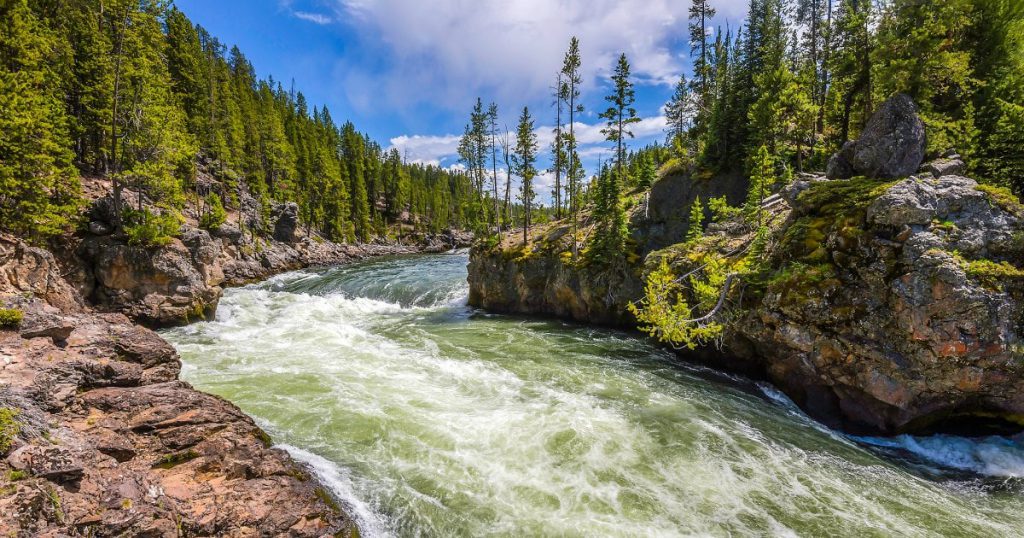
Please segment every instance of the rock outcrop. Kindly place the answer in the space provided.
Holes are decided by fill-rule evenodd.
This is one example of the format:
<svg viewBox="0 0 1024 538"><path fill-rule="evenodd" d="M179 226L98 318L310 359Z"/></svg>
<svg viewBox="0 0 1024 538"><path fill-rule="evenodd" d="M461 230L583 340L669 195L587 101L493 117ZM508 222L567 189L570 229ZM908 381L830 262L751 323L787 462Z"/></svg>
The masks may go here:
<svg viewBox="0 0 1024 538"><path fill-rule="evenodd" d="M1024 209L1009 195L957 175L937 178L911 178L892 183L864 179L817 183L798 196L790 219L780 232L781 242L768 262L771 272L764 289L749 289L759 299L745 303L739 320L729 325L725 339L729 349L762 364L767 376L808 412L836 426L889 433L926 430L964 418L978 423L993 418L1024 429L1024 364L1020 326L1024 308L1024 246L1019 239L1024 230Z"/></svg>
<svg viewBox="0 0 1024 538"><path fill-rule="evenodd" d="M723 197L733 206L741 206L745 198L748 181L742 174L735 172L727 172L709 177L697 177L684 173L669 174L661 178L652 185L649 195L645 197L641 209L633 212L630 224L634 240L638 244L641 255L684 241L689 228L689 210L698 197L706 208L709 199ZM710 210L706 210L705 218L710 218Z"/></svg>
<svg viewBox="0 0 1024 538"><path fill-rule="evenodd" d="M627 326L634 320L626 309L629 302L639 296L643 284L638 271L624 260L614 266L591 270L576 265L560 254L567 246L562 242L568 227L559 227L539 236L538 241L545 242L530 249L506 245L502 248L485 251L476 248L471 256L469 267L470 296L468 304L496 312L554 316L604 325Z"/></svg>
<svg viewBox="0 0 1024 538"><path fill-rule="evenodd" d="M173 348L156 334L133 323L122 314L97 314L77 303L77 290L63 281L50 252L29 247L10 237L0 237L4 252L0 284L0 306L18 308L25 316L19 328L0 329L0 419L10 422L0 426L0 531L21 536L116 535L145 536L292 536L357 535L356 528L307 469L291 460L285 452L270 447L269 438L243 412L224 400L198 392L177 379L181 364Z"/></svg>
<svg viewBox="0 0 1024 538"><path fill-rule="evenodd" d="M846 179L857 176L876 178L902 178L917 172L925 156L926 144L925 125L918 115L916 106L911 98L904 94L897 94L884 102L869 120L858 140L848 142L830 159L825 175L831 179Z"/></svg>
<svg viewBox="0 0 1024 538"><path fill-rule="evenodd" d="M212 238L207 231L190 228L179 238L172 239L169 244L159 247L133 246L111 236L88 236L79 246L78 255L93 278L88 296L92 302L108 310L122 312L134 319L152 326L176 325L206 318L214 313L221 291L224 275L219 263L222 247L221 240Z"/></svg>
<svg viewBox="0 0 1024 538"><path fill-rule="evenodd" d="M275 206L270 219L274 222L273 240L288 243L294 243L297 239L298 223L298 205L292 201Z"/></svg>
<svg viewBox="0 0 1024 538"><path fill-rule="evenodd" d="M469 304L496 312L548 315L611 326L632 327L636 319L626 310L629 303L638 299L643 291L643 276L638 264L648 253L685 240L689 225L688 210L698 196L706 203L712 197L724 197L732 204L742 204L747 180L738 174L724 174L714 177L696 178L684 173L673 173L662 177L653 185L649 196L642 196L630 214L631 239L638 251L634 259L622 258L602 267L588 266L579 255L573 258L572 226L565 222L537 227L528 249L523 246L521 232L506 236L499 245L485 247L478 244L471 253L469 269L470 294ZM590 233L590 224L585 218L578 228L581 239ZM583 241L578 241L577 249L582 248Z"/></svg>

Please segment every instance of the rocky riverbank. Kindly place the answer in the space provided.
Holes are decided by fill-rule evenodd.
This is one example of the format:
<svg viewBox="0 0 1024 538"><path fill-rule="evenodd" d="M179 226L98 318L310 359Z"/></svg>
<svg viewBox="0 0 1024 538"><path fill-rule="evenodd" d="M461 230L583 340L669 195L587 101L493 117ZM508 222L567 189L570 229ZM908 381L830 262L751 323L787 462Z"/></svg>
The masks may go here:
<svg viewBox="0 0 1024 538"><path fill-rule="evenodd" d="M21 323L0 328L0 451L0 525L5 535L32 536L103 535L162 536L203 535L255 536L284 534L293 536L356 535L356 528L307 469L291 460L284 451L273 448L267 435L231 403L197 391L177 379L181 364L174 349L157 335L117 313L97 313L84 304L76 290L62 278L56 260L47 250L31 247L10 236L0 237L0 295L5 306L23 313Z"/></svg>
<svg viewBox="0 0 1024 538"><path fill-rule="evenodd" d="M473 235L458 231L410 235L395 241L364 244L336 244L303 230L299 224L299 207L294 203L276 204L267 223L251 217L258 202L242 191L240 206L252 211L229 212L226 223L210 230L202 229L194 206L185 210L185 221L180 234L159 247L136 246L128 243L125 237L111 235L115 218L109 182L100 178L85 181L86 192L94 197L89 212L89 227L78 236L56 247L56 253L67 279L88 303L103 311L124 313L134 320L151 327L182 325L212 316L224 288L259 281L280 273L305 267L335 265L375 256L442 251L469 246ZM141 197L138 193L126 191L125 200Z"/></svg>
<svg viewBox="0 0 1024 538"><path fill-rule="evenodd" d="M470 236L456 232L403 238L403 244L338 245L301 233L294 203L275 207L272 235L243 233L244 224L237 212L215 230L201 230L194 219L186 219L179 236L160 246L135 246L111 234L112 202L107 181L96 179L86 182L86 195L92 197L88 229L47 249L33 247L12 236L0 236L0 331L0 534L23 536L112 535L127 536L358 536L358 529L309 470L272 445L270 438L232 403L197 391L177 378L181 365L175 350L148 328L188 323L212 316L224 287L241 285L294 269L345 263L372 256L446 250L469 245Z"/></svg>
<svg viewBox="0 0 1024 538"><path fill-rule="evenodd" d="M925 132L913 114L912 103L897 99L881 109L866 137L839 153L830 167L853 179L829 180L822 176L804 175L766 203L765 212L773 227L763 267L729 291L727 307L718 317L724 328L720 343L686 355L770 379L807 412L833 426L850 430L890 433L961 429L976 433L1024 430L1024 357L1021 327L1024 311L1024 208L1012 194L962 176L963 165L954 154L920 167ZM554 315L578 320L636 327L626 305L642 298L644 278L666 258L678 276L695 269L708 252L728 257L750 241L753 233L738 218L710 225L700 242L685 244L679 231L676 245L657 250L645 248L649 213L641 203L631 211L636 255L599 268L573 260L567 225L558 223L539 231L528 248L510 237L496 246L480 244L470 253L471 304L496 311ZM661 200L685 214L687 199ZM660 181L707 181L669 176ZM907 136L887 137L894 130Z"/></svg>

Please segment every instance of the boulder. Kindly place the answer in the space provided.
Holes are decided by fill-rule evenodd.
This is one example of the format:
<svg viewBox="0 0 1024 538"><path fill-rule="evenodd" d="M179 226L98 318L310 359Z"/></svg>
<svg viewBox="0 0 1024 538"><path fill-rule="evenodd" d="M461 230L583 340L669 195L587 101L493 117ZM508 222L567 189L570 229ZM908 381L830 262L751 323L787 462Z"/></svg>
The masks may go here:
<svg viewBox="0 0 1024 538"><path fill-rule="evenodd" d="M75 329L76 325L73 319L56 316L50 316L39 318L30 316L22 325L20 331L21 336L26 339L39 338L50 338L56 343L61 343L65 342Z"/></svg>
<svg viewBox="0 0 1024 538"><path fill-rule="evenodd" d="M279 204L275 206L272 213L272 217L275 221L273 237L275 240L288 243L293 243L297 242L298 218L298 205L292 201L284 204Z"/></svg>
<svg viewBox="0 0 1024 538"><path fill-rule="evenodd" d="M960 175L964 173L966 169L965 163L958 158L943 158L927 163L924 167L924 171L932 175L937 178L948 176Z"/></svg>
<svg viewBox="0 0 1024 538"><path fill-rule="evenodd" d="M51 252L31 246L12 236L0 234L0 295L20 295L27 294L38 297L56 307L69 311L81 310L82 303L78 293L61 277L62 271Z"/></svg>
<svg viewBox="0 0 1024 538"><path fill-rule="evenodd" d="M926 147L925 127L911 98L904 94L897 94L885 101L871 117L858 140L847 142L829 161L826 174L829 179L846 179L856 176L875 178L904 178L918 171L924 158Z"/></svg>
<svg viewBox="0 0 1024 538"><path fill-rule="evenodd" d="M206 231L187 227L181 237L160 248L149 248L127 245L111 237L91 237L84 240L78 250L79 257L88 265L95 280L92 301L103 309L123 312L133 319L155 326L167 326L183 324L198 318L205 318L213 313L222 291L220 287L224 277L220 264L221 241L212 239Z"/></svg>
<svg viewBox="0 0 1024 538"><path fill-rule="evenodd" d="M1019 351L1024 343L1018 321L1024 313L1024 278L1020 277L1021 246L1012 239L1024 231L1019 207L995 199L970 178L955 176L908 178L890 185L880 181L858 179L870 196L850 198L850 181L813 184L814 196L800 198L803 204L816 199L818 205L795 211L778 235L784 241L767 262L776 275L763 290L762 298L745 306L741 317L726 329L725 346L761 364L768 377L810 414L830 425L856 431L895 433L940 430L945 420L961 419L979 422L1002 418L1007 425L1024 411L1024 362Z"/></svg>
<svg viewBox="0 0 1024 538"><path fill-rule="evenodd" d="M215 237L226 240L230 244L238 244L242 237L242 232L240 228L230 223L225 223L211 230L211 234Z"/></svg>

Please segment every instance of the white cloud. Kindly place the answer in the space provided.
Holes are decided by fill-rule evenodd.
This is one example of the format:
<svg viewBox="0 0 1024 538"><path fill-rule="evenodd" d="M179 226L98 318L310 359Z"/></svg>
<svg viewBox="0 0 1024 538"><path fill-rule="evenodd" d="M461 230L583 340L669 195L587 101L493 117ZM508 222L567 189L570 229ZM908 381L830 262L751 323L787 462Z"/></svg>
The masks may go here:
<svg viewBox="0 0 1024 538"><path fill-rule="evenodd" d="M439 165L443 162L453 163L448 168L464 170L464 166L456 162L460 135L402 135L391 139L389 149L396 148L409 162ZM588 124L576 121L574 129L579 145L578 154L586 166L594 165L599 157L609 158L613 151L601 131L605 124ZM636 140L660 139L664 134L667 124L663 115L645 118L630 127ZM538 139L541 166L547 166L549 147L554 138L553 133L553 126L540 126L535 129ZM539 176L537 192L543 196L550 190L554 180L554 175L546 171ZM626 142L631 147L639 147L640 143ZM499 175L504 179L504 172L499 169Z"/></svg>
<svg viewBox="0 0 1024 538"><path fill-rule="evenodd" d="M398 149L403 158L413 163L440 165L441 161L456 156L460 137L456 135L429 136L423 135L401 135L390 140L391 148Z"/></svg>
<svg viewBox="0 0 1024 538"><path fill-rule="evenodd" d="M298 18L307 21L320 25L326 25L331 23L335 20L329 16L324 14L301 11L294 11L293 15Z"/></svg>
<svg viewBox="0 0 1024 538"><path fill-rule="evenodd" d="M337 4L336 20L346 21L360 39L362 54L380 60L369 64L350 57L344 61L344 81L350 102L415 108L416 104L428 104L458 111L477 95L489 95L499 102L539 102L550 90L571 36L580 37L586 88L592 88L599 78L606 76L620 52L628 54L636 80L643 84L673 84L685 67L686 55L678 52L686 47L688 3L675 0L442 0L428 1L390 0L334 0ZM747 0L722 0L716 3L721 18L742 16Z"/></svg>

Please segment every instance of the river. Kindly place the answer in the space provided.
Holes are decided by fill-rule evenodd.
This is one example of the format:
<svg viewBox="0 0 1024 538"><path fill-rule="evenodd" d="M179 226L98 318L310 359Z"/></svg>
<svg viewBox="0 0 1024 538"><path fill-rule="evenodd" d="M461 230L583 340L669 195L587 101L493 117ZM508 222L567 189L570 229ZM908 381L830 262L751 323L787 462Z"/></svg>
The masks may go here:
<svg viewBox="0 0 1024 538"><path fill-rule="evenodd" d="M630 334L548 320L492 315L467 307L466 253L381 259L322 270L287 273L260 284L227 291L213 321L162 332L181 354L185 381L236 403L270 433L276 443L310 465L357 519L363 536L826 536L1019 536L1024 534L1024 447L1000 436L978 439L947 437L852 438L829 430L808 418L771 387L684 364L642 338Z"/></svg>

